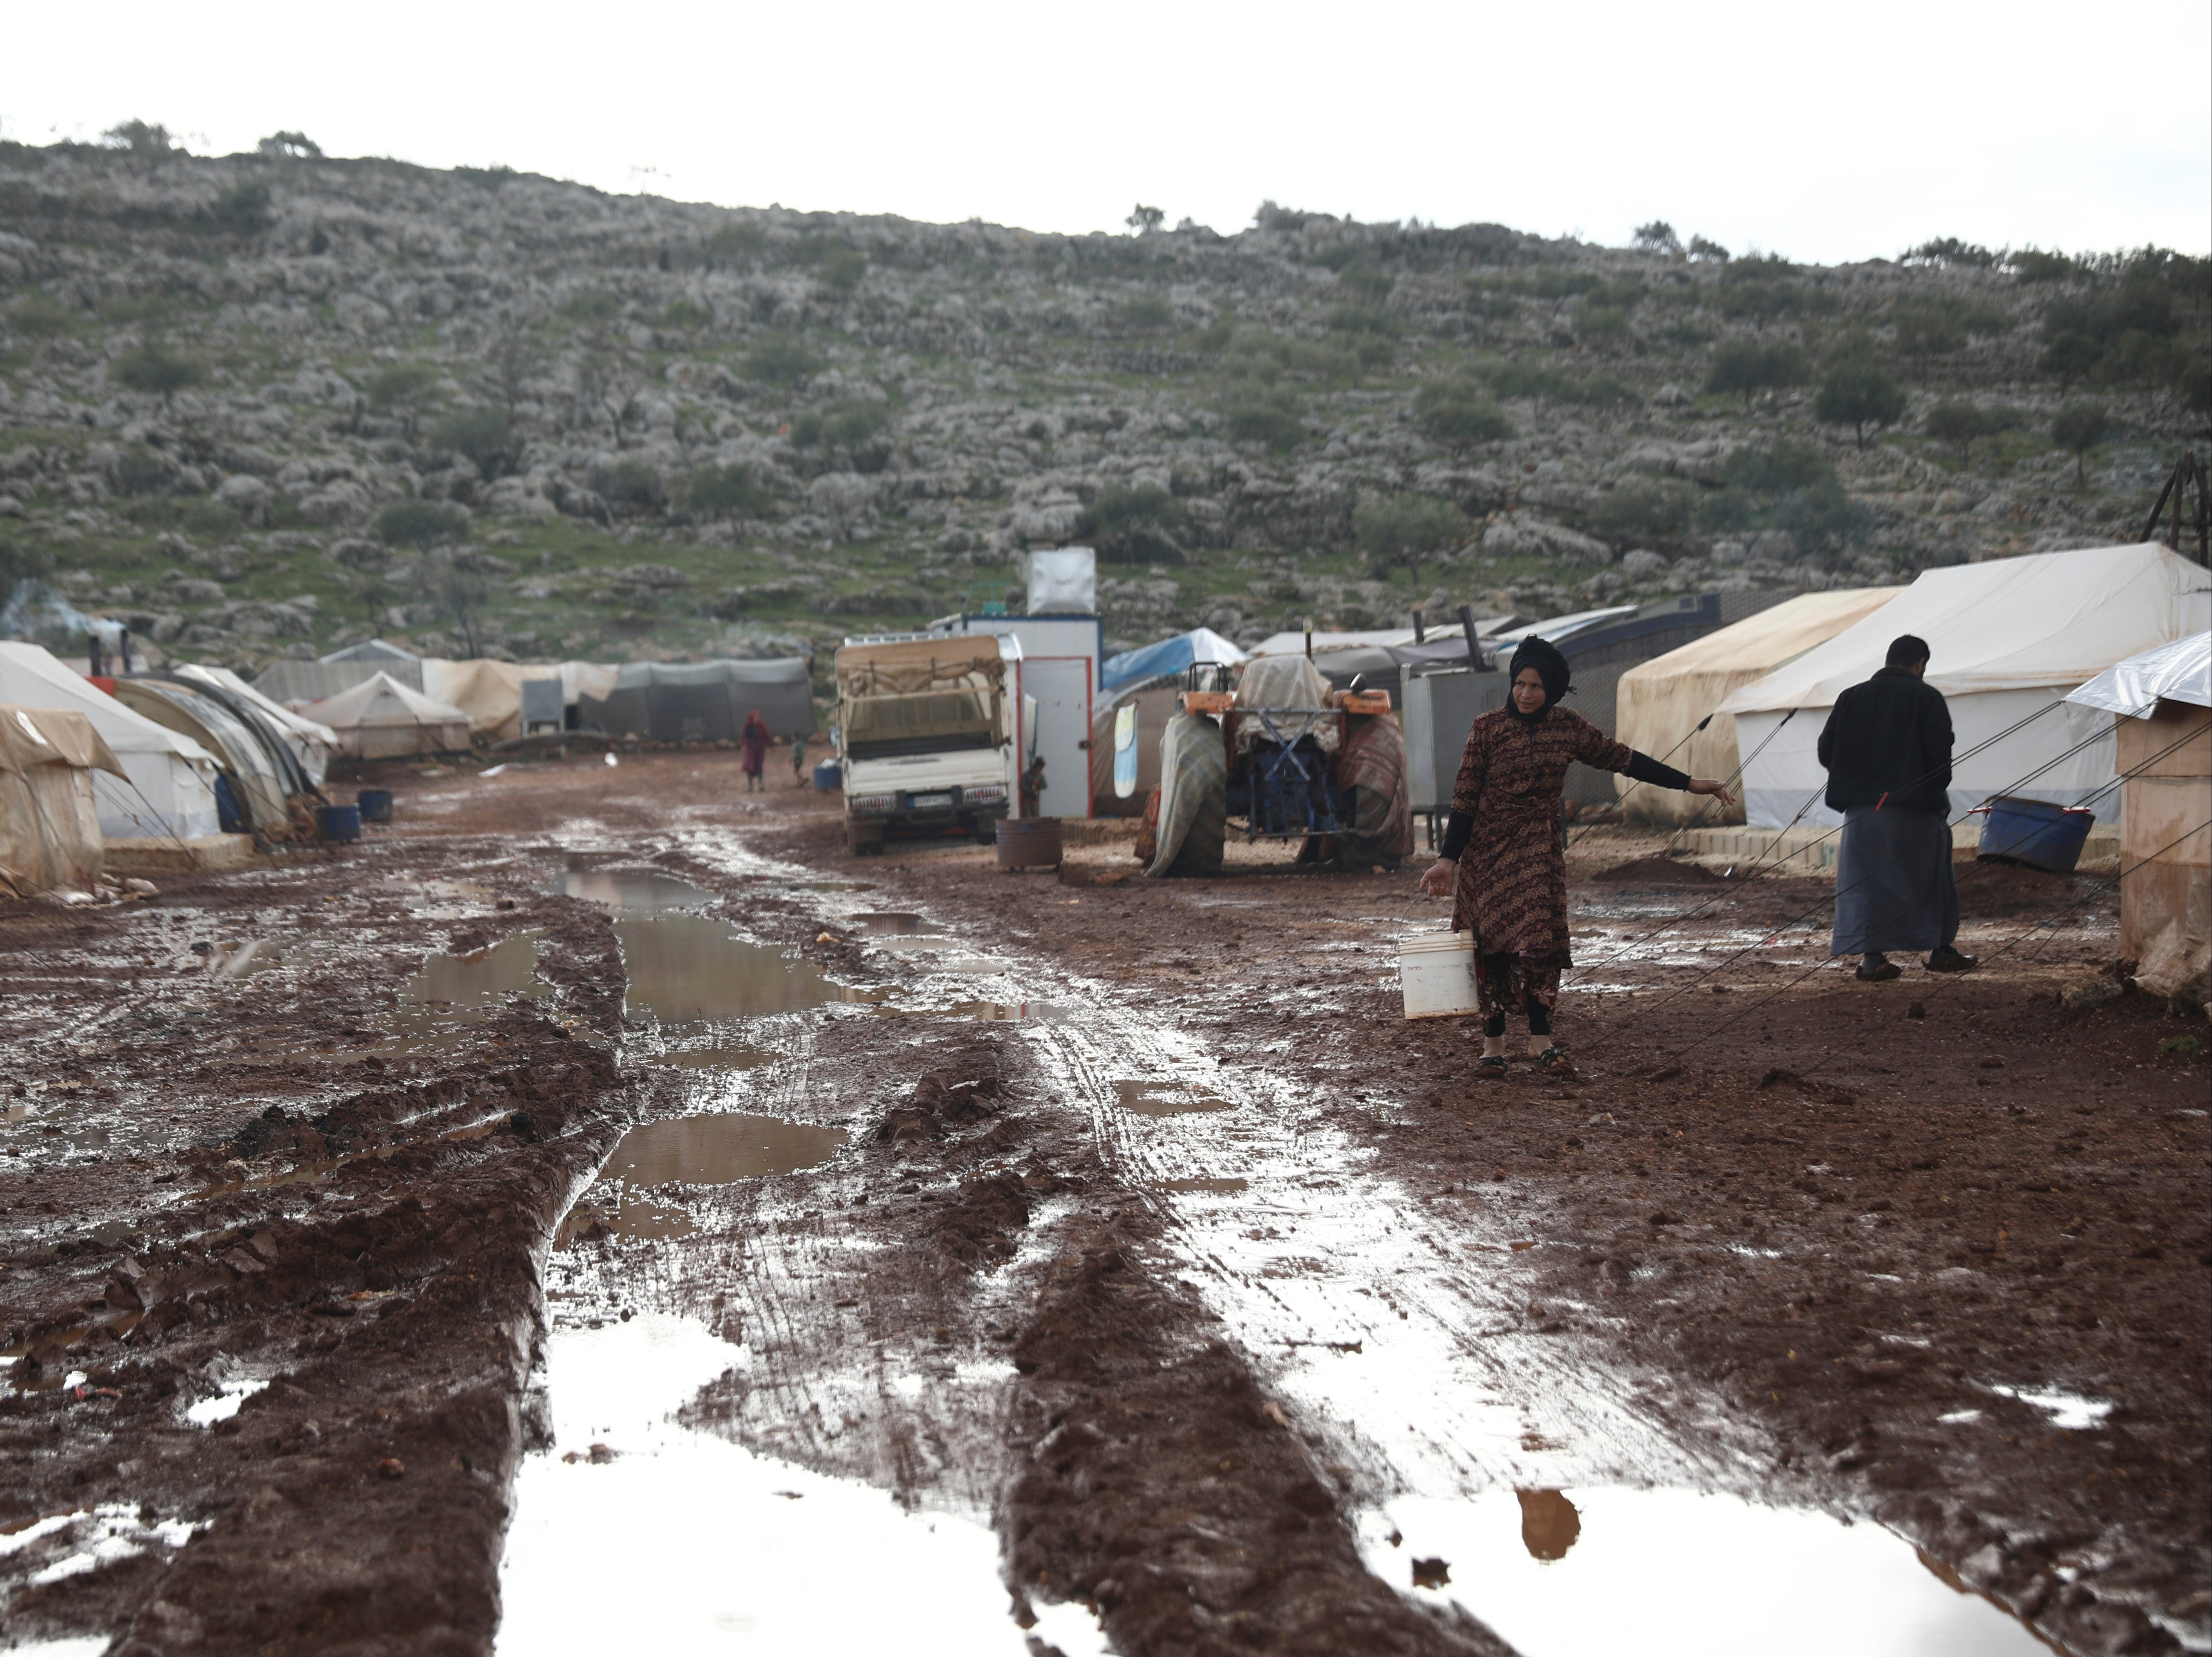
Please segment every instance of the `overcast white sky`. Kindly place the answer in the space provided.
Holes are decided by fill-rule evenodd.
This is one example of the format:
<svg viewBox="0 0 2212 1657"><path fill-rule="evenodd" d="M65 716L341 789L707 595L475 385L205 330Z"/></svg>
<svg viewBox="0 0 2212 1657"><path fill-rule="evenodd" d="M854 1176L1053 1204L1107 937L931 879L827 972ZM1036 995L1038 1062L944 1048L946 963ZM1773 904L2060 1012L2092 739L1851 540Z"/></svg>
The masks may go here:
<svg viewBox="0 0 2212 1657"><path fill-rule="evenodd" d="M1619 245L1653 216L1724 243L1823 262L1893 254L1932 235L2082 251L2157 242L2202 253L2212 241L2212 9L2201 0L2106 0L2103 4L1874 0L1848 6L1741 0L1586 0L1576 6L1413 0L1377 6L1134 0L1108 7L848 0L841 6L387 1L368 6L122 0L96 8L11 6L0 77L0 136L31 143L89 137L130 116L166 124L201 151L240 150L276 129L302 130L333 155L383 154L434 166L500 163L602 186L726 203L893 212L929 221L981 218L1044 230L1118 229L1137 200L1232 232L1262 198L1371 220L1482 221Z"/></svg>

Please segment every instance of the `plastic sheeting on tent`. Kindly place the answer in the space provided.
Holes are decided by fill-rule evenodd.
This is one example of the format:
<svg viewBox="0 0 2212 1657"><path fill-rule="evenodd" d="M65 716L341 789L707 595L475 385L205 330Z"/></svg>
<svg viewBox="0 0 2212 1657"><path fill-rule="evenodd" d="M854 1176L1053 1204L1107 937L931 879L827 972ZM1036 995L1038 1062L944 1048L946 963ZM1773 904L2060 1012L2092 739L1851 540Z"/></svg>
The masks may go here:
<svg viewBox="0 0 2212 1657"><path fill-rule="evenodd" d="M343 754L362 759L390 758L467 750L471 745L468 716L460 709L433 701L379 671L366 682L305 709L307 715L333 730Z"/></svg>
<svg viewBox="0 0 2212 1657"><path fill-rule="evenodd" d="M1194 664L1235 665L1248 660L1248 653L1216 632L1203 627L1107 659L1100 669L1102 690L1111 691L1129 682L1161 675L1179 673Z"/></svg>
<svg viewBox="0 0 2212 1657"><path fill-rule="evenodd" d="M562 671L555 665L514 664L487 659L454 660L429 658L422 659L422 693L430 698L462 709L467 714L473 736L498 743L523 736L523 684L528 681L562 682Z"/></svg>
<svg viewBox="0 0 2212 1657"><path fill-rule="evenodd" d="M2010 793L2070 806L2097 792L2096 810L2107 818L2119 809L2112 790L2116 751L2107 715L2064 699L2071 690L2120 660L2205 628L2212 620L2212 574L2154 543L2001 559L1928 571L1895 599L1804 656L1731 695L1720 710L1735 715L1747 756L1764 747L1745 767L1743 792L1751 825L1779 828L1796 821L1831 827L1840 819L1822 799L1826 778L1814 748L1836 695L1881 669L1893 638L1915 634L1930 645L1928 683L1948 697L1956 737L1950 798L1954 817L1995 794Z"/></svg>
<svg viewBox="0 0 2212 1657"><path fill-rule="evenodd" d="M1310 635L1313 652L1316 653L1331 650L1410 645L1415 641L1414 628L1400 628L1363 631L1317 631ZM1308 635L1302 631L1284 631L1269 636L1254 646L1249 653L1255 658L1303 655L1306 652ZM1432 635L1443 629L1431 629Z"/></svg>
<svg viewBox="0 0 2212 1657"><path fill-rule="evenodd" d="M322 655L317 659L323 664L364 662L379 667L393 663L414 662L423 659L416 653L378 638L371 638Z"/></svg>
<svg viewBox="0 0 2212 1657"><path fill-rule="evenodd" d="M89 890L102 870L105 854L92 779L94 770L121 779L125 769L87 716L78 712L0 703L0 889L24 898L42 893Z"/></svg>
<svg viewBox="0 0 2212 1657"><path fill-rule="evenodd" d="M1326 707L1330 687L1315 664L1302 654L1296 656L1256 657L1246 665L1237 685L1236 707L1238 713L1262 710L1315 709ZM1266 726L1257 719L1232 718L1235 748L1241 754L1268 736ZM1339 744L1340 721L1334 718L1319 721L1310 733L1320 750L1334 754ZM1276 722L1287 736L1296 731L1304 722L1295 717Z"/></svg>
<svg viewBox="0 0 2212 1657"><path fill-rule="evenodd" d="M812 733L815 720L811 673L804 658L750 660L720 659L694 664L643 663L622 665L614 687L603 699L586 697L579 704L580 722L617 737L633 736L656 742L736 740L750 711L758 710L777 739Z"/></svg>
<svg viewBox="0 0 2212 1657"><path fill-rule="evenodd" d="M1630 669L1618 682L1613 734L1621 742L1695 776L1733 779L1741 763L1735 717L1715 711L1734 691L1764 677L1839 634L1905 591L1901 587L1837 590L1799 595ZM1624 775L1613 782L1630 818L1651 822L1741 823L1746 819L1741 804L1722 811L1701 797L1636 784Z"/></svg>
<svg viewBox="0 0 2212 1657"><path fill-rule="evenodd" d="M2154 993L2170 995L2185 981L2212 967L2212 630L2156 648L2116 665L2069 695L2073 703L2116 713L2118 761L2123 780L2121 956L2137 962L2136 982Z"/></svg>
<svg viewBox="0 0 2212 1657"><path fill-rule="evenodd" d="M210 693L168 680L131 677L115 680L114 695L124 706L156 723L191 737L216 756L248 830L270 839L284 837L289 831L289 787L278 756L268 750L277 743L273 732L265 739Z"/></svg>
<svg viewBox="0 0 2212 1657"><path fill-rule="evenodd" d="M2068 701L2140 719L2150 718L2160 699L2181 701L2201 707L2212 705L2212 630L2166 644L2118 664L2069 694Z"/></svg>
<svg viewBox="0 0 2212 1657"><path fill-rule="evenodd" d="M86 715L122 765L123 777L96 774L94 786L101 835L107 840L193 840L220 832L215 793L217 762L201 744L137 714L34 644L0 641L0 700L29 707L70 709Z"/></svg>
<svg viewBox="0 0 2212 1657"><path fill-rule="evenodd" d="M212 688L240 701L262 716L294 755L307 783L319 787L325 779L329 759L337 749L337 738L328 727L307 719L263 694L229 670L180 663L171 670L174 677Z"/></svg>

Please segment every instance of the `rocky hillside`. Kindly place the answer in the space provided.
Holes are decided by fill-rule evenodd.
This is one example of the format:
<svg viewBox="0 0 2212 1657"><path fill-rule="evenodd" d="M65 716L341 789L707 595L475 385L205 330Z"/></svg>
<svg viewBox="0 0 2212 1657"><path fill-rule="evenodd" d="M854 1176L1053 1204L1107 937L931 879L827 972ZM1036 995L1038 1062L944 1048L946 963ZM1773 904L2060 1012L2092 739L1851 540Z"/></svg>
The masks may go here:
<svg viewBox="0 0 2212 1657"><path fill-rule="evenodd" d="M381 633L430 652L610 659L782 651L1006 596L1024 549L1084 540L1100 548L1109 640L1127 645L1200 622L1246 641L1288 624L1401 624L1416 607L1546 613L1694 588L1864 584L1960 560L2133 537L2176 453L2207 422L2207 263L2152 252L2090 261L1936 244L1904 258L1826 269L1738 257L1653 225L1632 250L1543 239L1499 228L1370 225L1267 206L1236 236L1191 226L1085 236L624 197L526 174L322 158L294 134L241 156L193 158L135 123L107 147L0 145L0 594L7 631L68 645L85 615L119 617L173 655L250 666Z"/></svg>

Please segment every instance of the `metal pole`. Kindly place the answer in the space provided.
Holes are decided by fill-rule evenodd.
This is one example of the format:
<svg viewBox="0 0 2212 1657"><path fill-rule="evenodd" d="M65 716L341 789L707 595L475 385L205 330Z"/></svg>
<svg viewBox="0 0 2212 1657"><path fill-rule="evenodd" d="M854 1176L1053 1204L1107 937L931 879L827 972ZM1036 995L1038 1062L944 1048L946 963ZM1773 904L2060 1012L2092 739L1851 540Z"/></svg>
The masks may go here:
<svg viewBox="0 0 2212 1657"><path fill-rule="evenodd" d="M1425 616L1423 610L1416 609L1413 611L1413 629L1415 634L1415 643L1419 645L1425 642Z"/></svg>
<svg viewBox="0 0 2212 1657"><path fill-rule="evenodd" d="M1470 671L1480 671L1480 659L1471 604L1462 604L1457 610L1468 648L1468 663Z"/></svg>
<svg viewBox="0 0 2212 1657"><path fill-rule="evenodd" d="M1304 622L1304 655L1310 662L1313 656L1313 622L1310 616L1305 618Z"/></svg>

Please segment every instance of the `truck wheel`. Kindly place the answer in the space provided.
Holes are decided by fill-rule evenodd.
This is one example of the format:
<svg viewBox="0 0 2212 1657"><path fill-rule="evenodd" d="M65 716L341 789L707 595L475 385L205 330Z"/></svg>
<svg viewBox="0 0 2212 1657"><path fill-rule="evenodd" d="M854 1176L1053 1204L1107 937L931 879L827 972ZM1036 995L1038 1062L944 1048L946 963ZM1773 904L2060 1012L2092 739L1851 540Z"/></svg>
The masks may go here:
<svg viewBox="0 0 2212 1657"><path fill-rule="evenodd" d="M1227 817L1225 777L1210 785L1198 803L1182 845L1169 872L1179 876L1218 877L1222 873Z"/></svg>

